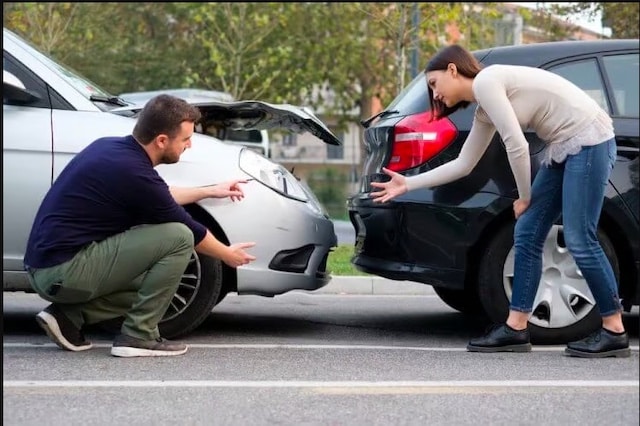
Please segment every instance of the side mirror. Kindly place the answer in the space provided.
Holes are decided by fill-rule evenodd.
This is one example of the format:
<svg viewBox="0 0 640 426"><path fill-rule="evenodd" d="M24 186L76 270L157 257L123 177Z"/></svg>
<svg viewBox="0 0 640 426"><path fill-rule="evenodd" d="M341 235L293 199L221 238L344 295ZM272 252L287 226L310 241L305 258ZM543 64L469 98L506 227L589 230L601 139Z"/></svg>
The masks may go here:
<svg viewBox="0 0 640 426"><path fill-rule="evenodd" d="M3 99L14 103L26 105L38 101L42 99L40 95L27 89L24 85L21 80L11 73L3 69Z"/></svg>

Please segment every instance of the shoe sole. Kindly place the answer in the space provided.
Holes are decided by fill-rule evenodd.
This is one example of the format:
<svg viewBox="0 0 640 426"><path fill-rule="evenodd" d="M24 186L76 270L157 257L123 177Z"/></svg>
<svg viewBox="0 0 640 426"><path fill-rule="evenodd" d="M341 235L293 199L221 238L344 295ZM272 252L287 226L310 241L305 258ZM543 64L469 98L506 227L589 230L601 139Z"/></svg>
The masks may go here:
<svg viewBox="0 0 640 426"><path fill-rule="evenodd" d="M111 355L118 357L151 357L170 356L174 356L181 355L187 352L188 348L186 346L183 350L175 351L167 351L137 348L121 346L117 346L111 348Z"/></svg>
<svg viewBox="0 0 640 426"><path fill-rule="evenodd" d="M630 348L625 348L619 349L603 352L596 352L598 353L590 352L586 352L573 349L569 348L565 348L565 354L573 357L590 358L600 358L613 357L626 358L630 357Z"/></svg>
<svg viewBox="0 0 640 426"><path fill-rule="evenodd" d="M492 353L503 352L515 352L519 353L530 352L532 348L531 344L530 343L526 344L510 345L505 346L495 347L486 347L470 345L467 346L467 351L472 352Z"/></svg>
<svg viewBox="0 0 640 426"><path fill-rule="evenodd" d="M36 315L36 320L40 326L46 333L50 339L56 343L61 349L67 350L75 352L83 351L93 348L91 343L81 346L74 345L65 338L61 331L58 323L54 316L46 312L42 311Z"/></svg>

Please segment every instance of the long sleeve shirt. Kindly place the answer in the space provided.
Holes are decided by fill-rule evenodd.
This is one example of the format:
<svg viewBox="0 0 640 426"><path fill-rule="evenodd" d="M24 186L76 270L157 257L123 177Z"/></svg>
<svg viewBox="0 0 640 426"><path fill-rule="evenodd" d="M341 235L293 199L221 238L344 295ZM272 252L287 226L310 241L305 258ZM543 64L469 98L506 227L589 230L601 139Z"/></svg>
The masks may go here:
<svg viewBox="0 0 640 426"><path fill-rule="evenodd" d="M89 243L101 241L138 225L174 222L183 223L192 230L197 245L206 235L206 228L191 217L184 208L175 202L166 183L154 168L148 155L132 136L120 137L109 137L98 139L75 156L61 172L44 198L35 218L28 242L24 262L27 267L44 268L61 264L70 259Z"/></svg>
<svg viewBox="0 0 640 426"><path fill-rule="evenodd" d="M530 200L531 186L531 169L528 143L522 129L532 129L539 138L548 144L546 161L562 162L568 155L577 153L582 146L595 145L614 137L611 117L587 94L571 82L552 72L533 67L506 65L490 65L479 72L473 81L472 88L477 105L471 130L457 158L430 171L405 179L409 191L421 187L432 187L451 182L469 174L483 155L497 130L503 141L520 198Z"/></svg>

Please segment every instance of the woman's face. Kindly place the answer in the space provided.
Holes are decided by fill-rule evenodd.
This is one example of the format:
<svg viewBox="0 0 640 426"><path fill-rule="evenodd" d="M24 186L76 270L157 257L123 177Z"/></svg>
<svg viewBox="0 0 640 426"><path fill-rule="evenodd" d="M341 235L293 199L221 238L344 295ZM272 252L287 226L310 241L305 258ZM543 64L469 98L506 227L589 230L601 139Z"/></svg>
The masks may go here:
<svg viewBox="0 0 640 426"><path fill-rule="evenodd" d="M462 100L459 93L459 80L457 77L457 70L454 64L450 64L446 70L437 70L431 71L426 74L427 83L428 87L432 90L434 99L443 102L448 107L454 106Z"/></svg>

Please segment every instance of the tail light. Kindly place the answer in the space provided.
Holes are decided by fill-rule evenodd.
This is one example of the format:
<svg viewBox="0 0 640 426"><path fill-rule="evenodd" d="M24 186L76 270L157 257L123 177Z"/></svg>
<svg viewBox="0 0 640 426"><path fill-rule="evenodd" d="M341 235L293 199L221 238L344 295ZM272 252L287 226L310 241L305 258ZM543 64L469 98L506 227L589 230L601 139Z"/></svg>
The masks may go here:
<svg viewBox="0 0 640 426"><path fill-rule="evenodd" d="M447 117L436 121L429 122L431 115L431 110L423 113L407 116L395 125L392 153L387 167L392 170L398 172L416 167L428 161L443 150L454 141L458 133L456 128Z"/></svg>

